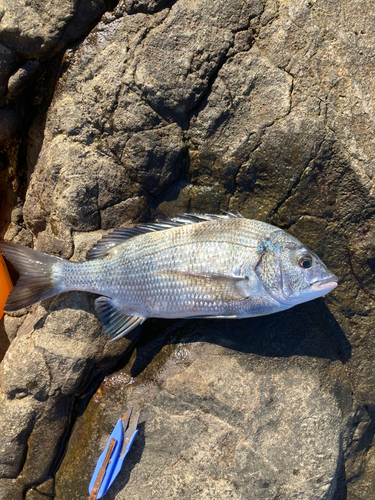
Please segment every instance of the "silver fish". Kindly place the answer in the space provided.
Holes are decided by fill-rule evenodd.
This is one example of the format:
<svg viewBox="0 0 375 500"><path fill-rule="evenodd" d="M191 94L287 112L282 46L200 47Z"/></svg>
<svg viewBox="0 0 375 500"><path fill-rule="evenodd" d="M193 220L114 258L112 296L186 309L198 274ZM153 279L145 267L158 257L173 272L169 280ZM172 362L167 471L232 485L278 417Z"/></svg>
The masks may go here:
<svg viewBox="0 0 375 500"><path fill-rule="evenodd" d="M119 339L149 317L174 318L209 317L214 318L244 318L271 314L327 294L337 286L337 277L331 273L319 258L295 238L277 227L230 213L223 215L181 215L162 222L115 230L105 236L89 251L85 262L75 263L11 243L0 242L0 251L20 271L20 278L9 296L4 309L14 311L49 297L68 291L85 291L102 295L94 303L105 332Z"/></svg>

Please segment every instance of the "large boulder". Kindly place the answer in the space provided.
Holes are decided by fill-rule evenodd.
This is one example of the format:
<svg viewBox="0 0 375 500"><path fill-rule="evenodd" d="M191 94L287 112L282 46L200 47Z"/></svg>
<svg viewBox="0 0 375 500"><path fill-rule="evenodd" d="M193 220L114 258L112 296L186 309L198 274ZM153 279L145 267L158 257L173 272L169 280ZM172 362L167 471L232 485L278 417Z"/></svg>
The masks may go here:
<svg viewBox="0 0 375 500"><path fill-rule="evenodd" d="M0 75L9 80L8 98L14 103L7 113L22 113L21 91L39 77L40 66L16 59L32 57L51 69L51 76L38 85L47 94L32 124L24 124L28 133L29 176L19 177L17 208L3 218L4 237L65 258L84 260L86 251L107 230L181 212L216 213L226 209L282 227L308 245L340 279L339 287L329 296L274 316L239 321L205 320L175 322L149 320L128 339L109 344L93 312L93 297L77 293L49 300L5 318L5 329L11 342L0 367L0 491L4 498L85 498L92 469L114 423L132 405L141 412L140 434L109 498L235 498L252 499L299 498L323 500L369 500L375 482L374 437L375 399L374 279L375 263L373 166L375 86L373 12L365 0L286 2L182 0L171 1L124 1L106 12L95 27L80 21L78 1L60 8L50 1L54 29L41 23L21 33L10 27L16 9L31 9L29 3L16 2L6 9ZM50 63L46 62L82 29L85 38ZM100 383L106 372L125 353L140 332L140 340L123 360L120 369ZM13 171L8 163L0 178L11 183Z"/></svg>
<svg viewBox="0 0 375 500"><path fill-rule="evenodd" d="M271 499L282 493L286 498L333 499L337 491L343 458L342 415L351 404L346 378L339 366L336 371L337 384L348 399L338 401L339 389L334 390L323 374L330 371L330 362L337 359L337 354L325 339L324 329L332 329L338 347L345 350L345 340L322 304L315 310L323 322L307 335L309 321L303 308L264 320L223 321L215 320L194 320L177 323L155 339L156 325L147 325L135 355L123 369L106 378L88 406L83 416L77 419L66 454L56 477L56 499L81 499L99 455L113 426L129 406L141 412L139 434L117 481L108 493L108 498L118 499L135 498L206 498Z"/></svg>

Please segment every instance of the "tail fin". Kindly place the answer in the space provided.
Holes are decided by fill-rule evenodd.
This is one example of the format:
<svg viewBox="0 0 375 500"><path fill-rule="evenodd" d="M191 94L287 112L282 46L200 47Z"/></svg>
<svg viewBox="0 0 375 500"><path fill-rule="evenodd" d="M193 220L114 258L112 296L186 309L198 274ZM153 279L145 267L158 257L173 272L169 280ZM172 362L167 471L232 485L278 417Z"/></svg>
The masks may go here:
<svg viewBox="0 0 375 500"><path fill-rule="evenodd" d="M0 242L0 251L16 268L20 272L20 277L16 285L10 293L4 307L4 311L14 311L26 307L46 298L59 294L61 291L57 283L54 282L52 270L53 265L62 259L48 255L14 243L6 242Z"/></svg>

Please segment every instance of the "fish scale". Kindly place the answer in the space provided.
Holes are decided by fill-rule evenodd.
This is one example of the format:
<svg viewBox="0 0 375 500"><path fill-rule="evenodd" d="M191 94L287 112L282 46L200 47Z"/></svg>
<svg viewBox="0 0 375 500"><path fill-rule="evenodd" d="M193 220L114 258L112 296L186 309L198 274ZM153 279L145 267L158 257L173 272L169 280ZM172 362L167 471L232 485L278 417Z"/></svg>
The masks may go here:
<svg viewBox="0 0 375 500"><path fill-rule="evenodd" d="M7 301L5 310L15 310L37 301L63 292L75 290L93 292L102 296L96 300L96 310L106 332L120 337L126 334L148 317L248 317L269 314L289 308L296 304L325 294L337 285L337 279L316 256L299 241L282 230L263 222L249 220L233 213L220 216L210 215L201 216L189 215L178 216L168 221L117 230L104 236L88 253L86 262L74 263L9 243L0 243L0 248L20 271L22 277Z"/></svg>
<svg viewBox="0 0 375 500"><path fill-rule="evenodd" d="M79 286L84 290L108 295L131 308L138 307L138 313L154 316L160 316L182 312L191 312L196 314L225 313L223 303L215 297L215 290L197 284L189 277L177 281L173 275L166 276L162 271L169 270L178 270L219 274L223 272L234 275L236 269L240 269L240 264L248 260L249 249L254 246L254 242L245 236L249 234L249 226L246 219L235 219L236 224L230 224L231 220L222 220L178 227L165 231L149 233L126 242L104 258L75 265L76 269L70 268L70 263L64 263L66 267L61 274L65 276L65 290L75 289ZM171 296L170 290L175 291Z"/></svg>

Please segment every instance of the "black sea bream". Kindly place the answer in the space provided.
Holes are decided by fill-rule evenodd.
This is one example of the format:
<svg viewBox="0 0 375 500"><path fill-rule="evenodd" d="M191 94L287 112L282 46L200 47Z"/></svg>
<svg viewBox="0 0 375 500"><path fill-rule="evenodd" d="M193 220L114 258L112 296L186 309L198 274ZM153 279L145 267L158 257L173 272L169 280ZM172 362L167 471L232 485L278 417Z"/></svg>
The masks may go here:
<svg viewBox="0 0 375 500"><path fill-rule="evenodd" d="M120 338L149 317L174 318L207 317L242 318L266 315L287 309L295 305L325 295L337 286L337 277L329 271L320 259L295 238L278 228L263 222L245 219L237 214L219 215L182 215L166 221L116 230L103 237L88 253L86 262L74 263L12 243L0 242L0 251L20 272L20 279L8 298L4 310L14 311L51 296L70 291L86 291L101 295L95 302L96 310L106 332Z"/></svg>

